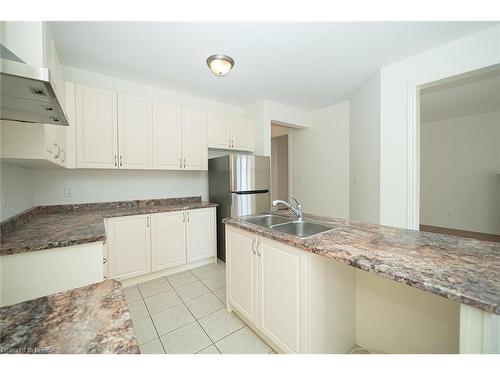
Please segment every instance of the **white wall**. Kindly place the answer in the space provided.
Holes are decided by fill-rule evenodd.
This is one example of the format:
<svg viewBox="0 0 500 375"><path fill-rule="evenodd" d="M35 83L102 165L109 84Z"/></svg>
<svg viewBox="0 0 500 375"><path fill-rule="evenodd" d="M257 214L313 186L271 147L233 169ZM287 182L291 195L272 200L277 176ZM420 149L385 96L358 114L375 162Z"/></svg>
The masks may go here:
<svg viewBox="0 0 500 375"><path fill-rule="evenodd" d="M410 170L408 166L408 157L409 153L408 142L408 125L417 115L418 109L411 105L417 94L411 89L416 85L422 85L427 83L500 63L500 25L499 25L444 45L415 56L382 68L381 73L381 138L380 145L381 151L380 168L380 224L402 227L413 227L419 223L411 222L413 215L409 215L408 205L413 185L409 187Z"/></svg>
<svg viewBox="0 0 500 375"><path fill-rule="evenodd" d="M201 196L206 200L208 196L208 179L207 172L175 171L137 171L115 170L77 170L41 169L34 171L33 186L35 205L43 205L81 203L108 201L146 199L192 196ZM65 188L71 188L71 197L64 197Z"/></svg>
<svg viewBox="0 0 500 375"><path fill-rule="evenodd" d="M278 199L287 201L289 200L288 185L289 187L288 164L289 157L288 148L288 134L283 134L283 135L272 138L271 169L272 176L271 181L271 190L272 200L276 200Z"/></svg>
<svg viewBox="0 0 500 375"><path fill-rule="evenodd" d="M349 148L350 156L350 219L357 221L372 223L379 223L380 215L380 75L378 72L365 83L350 100L350 144Z"/></svg>
<svg viewBox="0 0 500 375"><path fill-rule="evenodd" d="M302 130L292 129L290 133L290 143L292 184L290 188L291 194L297 198L303 204L304 212L349 219L349 101L341 103L315 111L311 113L311 127Z"/></svg>
<svg viewBox="0 0 500 375"><path fill-rule="evenodd" d="M246 113L248 117L253 119L254 123L254 153L257 155L271 156L271 123L279 124L296 128L308 128L311 124L311 116L312 112L307 112L281 104L267 100L263 100L246 108Z"/></svg>
<svg viewBox="0 0 500 375"><path fill-rule="evenodd" d="M0 222L8 218L32 207L33 205L33 172L32 170L9 165L1 163L0 166L0 187L1 193Z"/></svg>
<svg viewBox="0 0 500 375"><path fill-rule="evenodd" d="M500 111L421 124L421 176L420 223L430 225L488 233L500 234Z"/></svg>
<svg viewBox="0 0 500 375"><path fill-rule="evenodd" d="M45 66L43 44L45 41L45 24L41 21L31 21L27 22L11 21L0 21L0 29L1 43L25 63L36 66Z"/></svg>

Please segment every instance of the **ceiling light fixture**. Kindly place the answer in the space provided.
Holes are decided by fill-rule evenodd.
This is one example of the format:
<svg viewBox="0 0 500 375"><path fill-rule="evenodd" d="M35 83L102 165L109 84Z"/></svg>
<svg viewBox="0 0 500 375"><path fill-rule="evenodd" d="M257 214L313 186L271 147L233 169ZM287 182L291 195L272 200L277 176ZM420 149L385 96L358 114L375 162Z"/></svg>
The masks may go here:
<svg viewBox="0 0 500 375"><path fill-rule="evenodd" d="M226 55L216 54L218 55L213 55L207 58L206 62L209 67L213 73L219 76L225 76L233 68L234 64L234 60L230 57Z"/></svg>

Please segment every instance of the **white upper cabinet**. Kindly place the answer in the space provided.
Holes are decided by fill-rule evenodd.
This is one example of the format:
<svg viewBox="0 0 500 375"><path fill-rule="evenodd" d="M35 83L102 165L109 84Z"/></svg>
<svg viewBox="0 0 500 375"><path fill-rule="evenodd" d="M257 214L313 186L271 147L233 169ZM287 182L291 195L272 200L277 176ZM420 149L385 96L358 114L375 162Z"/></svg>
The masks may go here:
<svg viewBox="0 0 500 375"><path fill-rule="evenodd" d="M152 150L152 103L150 99L128 95L119 94L118 107L118 124L119 156L119 167L126 169L148 169L152 168L153 151Z"/></svg>
<svg viewBox="0 0 500 375"><path fill-rule="evenodd" d="M182 107L182 139L183 169L192 170L208 170L208 153L206 131L206 112L202 110L192 108Z"/></svg>
<svg viewBox="0 0 500 375"><path fill-rule="evenodd" d="M230 123L228 115L210 112L207 112L207 127L208 147L215 148L220 148L225 149L230 148Z"/></svg>
<svg viewBox="0 0 500 375"><path fill-rule="evenodd" d="M207 114L207 129L208 147L212 148L227 149L245 151L253 151L253 138L252 134L253 130L253 122L243 117L231 116L223 114L211 112Z"/></svg>
<svg viewBox="0 0 500 375"><path fill-rule="evenodd" d="M41 124L22 123L11 121L2 121L0 127L0 161L10 164L28 168L35 168L56 165L64 167L66 163L67 154L66 149L66 130L64 126Z"/></svg>
<svg viewBox="0 0 500 375"><path fill-rule="evenodd" d="M153 168L158 169L182 169L182 135L181 106L159 102L153 102Z"/></svg>
<svg viewBox="0 0 500 375"><path fill-rule="evenodd" d="M253 129L252 125L252 121L245 118L232 116L230 119L231 129L231 144L232 148L236 150L249 151L253 151L252 138L252 133Z"/></svg>
<svg viewBox="0 0 500 375"><path fill-rule="evenodd" d="M80 85L76 85L76 94L77 166L79 168L117 168L118 164L117 141L117 97L116 92Z"/></svg>

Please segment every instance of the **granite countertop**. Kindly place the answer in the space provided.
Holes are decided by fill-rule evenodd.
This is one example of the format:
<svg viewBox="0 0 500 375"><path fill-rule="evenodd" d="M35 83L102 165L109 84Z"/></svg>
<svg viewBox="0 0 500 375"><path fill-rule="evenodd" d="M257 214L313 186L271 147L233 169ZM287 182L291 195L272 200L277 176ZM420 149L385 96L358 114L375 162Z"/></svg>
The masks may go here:
<svg viewBox="0 0 500 375"><path fill-rule="evenodd" d="M118 353L138 354L139 350L121 284L115 280L111 280L47 296L5 307L0 308L0 353Z"/></svg>
<svg viewBox="0 0 500 375"><path fill-rule="evenodd" d="M332 230L304 239L252 224L233 218L224 220L225 224L239 228L349 265L458 302L463 303L500 316L500 243L484 241L372 224L367 224L332 218L307 215L305 219L331 226Z"/></svg>
<svg viewBox="0 0 500 375"><path fill-rule="evenodd" d="M201 201L201 197L188 197L157 200L114 202L74 205L47 206L37 207L3 223L3 227L0 242L0 256L22 253L81 244L102 241L106 238L104 218L176 211L212 207L216 206L216 204Z"/></svg>

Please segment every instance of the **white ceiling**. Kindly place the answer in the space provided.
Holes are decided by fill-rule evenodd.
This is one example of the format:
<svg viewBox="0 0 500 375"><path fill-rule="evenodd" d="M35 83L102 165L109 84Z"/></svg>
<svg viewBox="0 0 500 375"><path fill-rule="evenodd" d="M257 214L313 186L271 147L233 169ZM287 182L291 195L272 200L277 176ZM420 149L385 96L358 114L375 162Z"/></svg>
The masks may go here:
<svg viewBox="0 0 500 375"><path fill-rule="evenodd" d="M436 22L268 23L233 23L127 22L52 22L57 47L63 64L180 92L245 107L264 98L305 110L314 110L348 99L354 91L380 67L494 25L492 22ZM227 77L217 77L211 73L205 63L206 57L216 53L228 54L235 59L235 67Z"/></svg>
<svg viewBox="0 0 500 375"><path fill-rule="evenodd" d="M445 120L491 112L500 111L500 68L470 75L454 80L448 80L444 83L421 90L420 107L420 118L421 122L428 122Z"/></svg>

